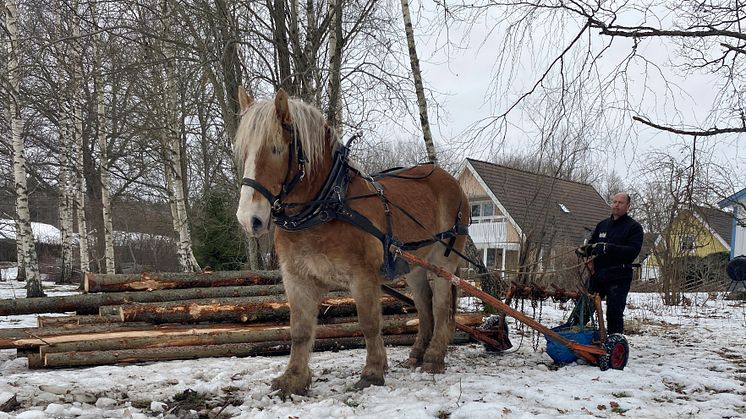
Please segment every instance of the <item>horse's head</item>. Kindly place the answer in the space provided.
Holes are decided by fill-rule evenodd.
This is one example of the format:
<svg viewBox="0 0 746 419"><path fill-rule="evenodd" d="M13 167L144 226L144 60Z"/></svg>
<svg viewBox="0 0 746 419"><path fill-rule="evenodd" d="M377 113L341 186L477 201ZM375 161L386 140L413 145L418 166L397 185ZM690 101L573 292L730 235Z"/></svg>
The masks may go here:
<svg viewBox="0 0 746 419"><path fill-rule="evenodd" d="M250 236L261 236L268 232L274 203L276 211L278 203L291 199L295 186L306 185L313 169L324 156L325 144L325 119L319 110L298 100L289 98L286 92L280 88L273 100L254 102L242 87L238 91L241 119L234 143L234 153L239 173L243 178L237 215L238 220Z"/></svg>

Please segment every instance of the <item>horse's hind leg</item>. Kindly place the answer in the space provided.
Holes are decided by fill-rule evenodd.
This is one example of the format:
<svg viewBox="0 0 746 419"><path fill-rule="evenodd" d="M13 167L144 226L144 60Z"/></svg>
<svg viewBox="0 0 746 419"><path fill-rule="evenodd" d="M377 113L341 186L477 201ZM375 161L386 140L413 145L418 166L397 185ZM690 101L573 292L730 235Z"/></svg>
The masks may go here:
<svg viewBox="0 0 746 419"><path fill-rule="evenodd" d="M384 386L384 373L387 366L387 359L384 344L381 333L382 314L380 300L380 288L376 277L359 279L359 277L350 282L350 291L355 301L358 315L358 320L366 342L366 361L360 379L353 387L360 389L373 385Z"/></svg>
<svg viewBox="0 0 746 419"><path fill-rule="evenodd" d="M412 292L413 298L417 311L419 325L417 335L414 343L411 349L407 364L413 368L421 365L423 361L423 357L432 337L434 322L432 308L432 292L427 279L426 272L423 268L417 267L413 267L412 271L406 276L406 282Z"/></svg>
<svg viewBox="0 0 746 419"><path fill-rule="evenodd" d="M423 371L438 373L445 371L445 356L448 345L453 336L455 326L453 300L455 291L450 282L440 278L433 274L428 273L430 287L432 291L432 315L434 320L432 337L425 353L422 366ZM452 258L446 258L443 253L443 249L438 246L431 253L430 259L432 263L443 267L453 273L459 261Z"/></svg>
<svg viewBox="0 0 746 419"><path fill-rule="evenodd" d="M321 296L327 291L310 280L301 280L297 277L287 274L283 272L283 282L290 309L291 349L290 358L284 373L272 381L272 390L279 390L279 394L283 399L290 394L296 394L301 395L306 394L311 382L311 371L309 367L309 359L315 335L315 328L317 323L318 307Z"/></svg>

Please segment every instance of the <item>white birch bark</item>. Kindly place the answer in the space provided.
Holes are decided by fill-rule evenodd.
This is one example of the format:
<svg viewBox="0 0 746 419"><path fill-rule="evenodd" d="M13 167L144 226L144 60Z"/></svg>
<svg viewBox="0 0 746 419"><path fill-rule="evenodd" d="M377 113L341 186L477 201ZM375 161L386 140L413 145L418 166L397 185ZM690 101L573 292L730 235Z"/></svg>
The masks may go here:
<svg viewBox="0 0 746 419"><path fill-rule="evenodd" d="M329 0L329 11L330 19L329 42L328 46L329 52L329 63L330 67L329 82L329 108L328 119L330 124L336 131L338 135L341 135L342 127L341 85L341 49L340 47L342 26L341 15L342 7L341 0Z"/></svg>
<svg viewBox="0 0 746 419"><path fill-rule="evenodd" d="M73 125L74 147L75 189L76 218L78 230L80 261L81 273L88 272L90 268L89 247L85 207L86 185L84 173L84 148L81 105L79 96L82 83L82 72L80 30L80 21L78 13L78 0L73 0L71 7L73 11L73 41L70 57L71 64L73 71L73 84L71 96L72 101L74 121Z"/></svg>
<svg viewBox="0 0 746 419"><path fill-rule="evenodd" d="M436 164L438 163L437 156L428 118L427 103L424 91L424 87L416 47L410 13L408 0L401 0L402 13L404 22L408 46L411 67L415 85L422 131L428 157L430 161Z"/></svg>
<svg viewBox="0 0 746 419"><path fill-rule="evenodd" d="M71 180L74 175L71 168L73 119L72 109L69 105L69 85L59 96L59 135L60 165L58 178L59 200L59 222L61 237L61 246L60 283L72 283L74 257L73 256L73 208L74 198L71 186ZM65 62L68 57L68 48L63 48L57 58L58 64L58 74L59 80L69 80L65 69ZM61 21L63 13L59 13L57 22L58 38L62 37L63 25ZM60 0L59 11L66 5Z"/></svg>
<svg viewBox="0 0 746 419"><path fill-rule="evenodd" d="M101 194L103 219L105 250L105 259L106 273L115 273L115 256L113 240L113 226L111 212L111 205L109 179L109 166L106 136L105 102L103 82L103 70L101 54L102 42L102 36L100 32L95 37L93 44L94 52L94 69L93 73L94 81L94 87L97 105L97 110L96 114L100 164ZM97 1L91 1L92 19L95 23L98 20L97 11Z"/></svg>
<svg viewBox="0 0 746 419"><path fill-rule="evenodd" d="M177 109L178 101L178 94L176 81L175 54L173 45L170 41L172 38L170 30L173 13L171 0L163 0L165 40L162 46L165 60L165 83L166 139L166 172L172 176L170 184L173 200L172 213L175 209L174 226L179 238L180 258L181 266L183 271L199 271L200 268L193 253L186 208L185 193L183 183L180 127L181 125Z"/></svg>
<svg viewBox="0 0 746 419"><path fill-rule="evenodd" d="M10 98L8 108L11 132L11 140L13 151L13 168L16 197L16 236L17 246L21 249L19 261L19 267L22 261L25 266L27 297L39 297L44 296L42 287L30 218L26 173L25 145L23 139L23 123L21 111L20 92L19 45L18 39L17 6L14 0L5 0L5 20L8 39L8 58L7 69Z"/></svg>

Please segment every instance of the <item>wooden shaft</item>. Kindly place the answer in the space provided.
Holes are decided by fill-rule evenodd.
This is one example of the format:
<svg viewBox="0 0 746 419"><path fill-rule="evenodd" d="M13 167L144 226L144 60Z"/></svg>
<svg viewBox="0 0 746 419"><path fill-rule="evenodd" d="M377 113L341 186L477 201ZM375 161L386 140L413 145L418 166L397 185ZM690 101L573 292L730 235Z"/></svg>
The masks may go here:
<svg viewBox="0 0 746 419"><path fill-rule="evenodd" d="M499 300L442 268L422 259L411 253L399 250L396 254L411 263L418 265L429 270L444 279L448 280L469 295L476 297L500 311L505 313L547 336L570 349L579 356L593 364L597 364L597 355L601 355L606 354L606 350L596 346L580 344L564 337L533 319L516 310Z"/></svg>
<svg viewBox="0 0 746 419"><path fill-rule="evenodd" d="M603 315L603 311L602 307L601 298L599 294L593 294L592 297L594 304L595 309L597 314L599 326L599 334L601 342L606 342L607 338L607 334L604 316Z"/></svg>

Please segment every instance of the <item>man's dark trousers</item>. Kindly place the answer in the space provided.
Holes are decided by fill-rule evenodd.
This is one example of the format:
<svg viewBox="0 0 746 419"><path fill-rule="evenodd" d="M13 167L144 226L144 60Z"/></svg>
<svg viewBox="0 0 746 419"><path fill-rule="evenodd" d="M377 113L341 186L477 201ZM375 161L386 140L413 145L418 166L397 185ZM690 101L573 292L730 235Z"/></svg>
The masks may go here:
<svg viewBox="0 0 746 419"><path fill-rule="evenodd" d="M631 280L623 279L620 279L606 283L600 283L600 281L592 281L590 291L599 293L602 299L606 297L606 314L607 334L619 333L624 334L624 328L623 315L626 304L626 299L630 289Z"/></svg>

